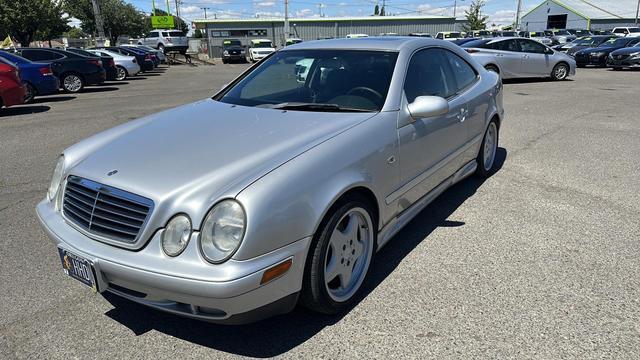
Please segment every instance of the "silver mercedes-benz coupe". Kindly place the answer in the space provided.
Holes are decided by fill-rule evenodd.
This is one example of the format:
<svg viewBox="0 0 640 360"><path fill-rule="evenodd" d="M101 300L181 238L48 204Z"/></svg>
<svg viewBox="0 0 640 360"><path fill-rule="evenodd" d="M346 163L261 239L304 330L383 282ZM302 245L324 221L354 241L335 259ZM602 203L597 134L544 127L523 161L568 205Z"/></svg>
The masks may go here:
<svg viewBox="0 0 640 360"><path fill-rule="evenodd" d="M494 171L499 130L503 120L502 84L496 73L487 71L466 52L452 43L416 37L387 37L306 42L282 49L252 67L210 98L132 121L93 136L66 149L59 157L46 198L36 208L45 231L55 244L65 273L100 293L109 292L150 307L193 318L222 323L245 323L291 310L297 303L323 313L337 313L350 305L364 282L376 252L421 210L448 187L470 175L487 176Z"/></svg>

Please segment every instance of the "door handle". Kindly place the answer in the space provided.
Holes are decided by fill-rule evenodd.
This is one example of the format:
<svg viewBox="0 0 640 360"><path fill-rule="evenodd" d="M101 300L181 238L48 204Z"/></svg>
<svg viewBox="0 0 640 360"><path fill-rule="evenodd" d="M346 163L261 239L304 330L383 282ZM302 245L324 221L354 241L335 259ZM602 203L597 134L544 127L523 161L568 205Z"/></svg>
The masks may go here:
<svg viewBox="0 0 640 360"><path fill-rule="evenodd" d="M457 114L457 118L460 122L464 122L466 119L467 113L468 115L468 110L465 108L461 108L461 109L458 115Z"/></svg>

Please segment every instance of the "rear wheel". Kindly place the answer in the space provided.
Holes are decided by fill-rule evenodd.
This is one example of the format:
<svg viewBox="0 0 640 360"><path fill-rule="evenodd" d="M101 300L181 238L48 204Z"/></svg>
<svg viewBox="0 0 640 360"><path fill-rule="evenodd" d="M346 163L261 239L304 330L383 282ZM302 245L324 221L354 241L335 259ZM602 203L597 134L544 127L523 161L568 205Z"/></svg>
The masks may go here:
<svg viewBox="0 0 640 360"><path fill-rule="evenodd" d="M116 79L118 81L126 79L127 75L127 72L125 68L121 66L117 66Z"/></svg>
<svg viewBox="0 0 640 360"><path fill-rule="evenodd" d="M61 80L63 89L67 92L72 93L76 93L82 90L84 86L84 82L81 76L75 73L68 73L64 74Z"/></svg>
<svg viewBox="0 0 640 360"><path fill-rule="evenodd" d="M34 100L35 96L37 92L35 88L30 83L26 83L25 86L26 89L25 94L24 103L32 103Z"/></svg>
<svg viewBox="0 0 640 360"><path fill-rule="evenodd" d="M163 44L159 44L157 48L164 53L164 46Z"/></svg>
<svg viewBox="0 0 640 360"><path fill-rule="evenodd" d="M552 72L551 76L553 80L559 81L564 80L568 77L569 72L569 68L567 64L563 63L559 63L557 64L556 64L552 71Z"/></svg>
<svg viewBox="0 0 640 360"><path fill-rule="evenodd" d="M480 150L477 159L477 167L476 174L481 177L487 177L491 175L495 169L495 161L498 145L499 131L497 122L494 118L490 123L486 130Z"/></svg>
<svg viewBox="0 0 640 360"><path fill-rule="evenodd" d="M349 306L354 300L370 269L375 249L377 231L374 225L377 223L372 207L366 199L359 196L352 196L339 203L323 222L310 247L306 265L301 296L301 304L312 310L327 314L334 314Z"/></svg>
<svg viewBox="0 0 640 360"><path fill-rule="evenodd" d="M494 72L499 74L499 68L498 70L497 66L493 65L489 65L485 66L485 68L486 70Z"/></svg>

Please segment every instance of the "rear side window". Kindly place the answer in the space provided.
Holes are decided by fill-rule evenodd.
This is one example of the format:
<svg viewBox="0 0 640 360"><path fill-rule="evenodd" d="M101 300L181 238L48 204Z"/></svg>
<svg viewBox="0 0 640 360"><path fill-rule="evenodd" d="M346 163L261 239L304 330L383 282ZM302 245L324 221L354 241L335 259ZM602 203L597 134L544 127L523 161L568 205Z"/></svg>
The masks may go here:
<svg viewBox="0 0 640 360"><path fill-rule="evenodd" d="M38 50L26 49L22 51L22 56L29 59L33 61L49 60L53 60L58 58L59 57L54 57L54 55L58 55L50 51L44 50Z"/></svg>
<svg viewBox="0 0 640 360"><path fill-rule="evenodd" d="M404 89L408 102L411 103L419 96L438 96L447 98L455 94L457 85L455 83L455 79L449 67L448 60L444 55L444 51L438 48L432 48L419 51L413 55L410 61L405 80Z"/></svg>
<svg viewBox="0 0 640 360"><path fill-rule="evenodd" d="M477 78L477 74L473 68L463 59L459 56L449 51L443 51L444 55L447 59L449 63L451 70L455 76L456 82L456 92L459 92L465 89L471 85L475 82Z"/></svg>
<svg viewBox="0 0 640 360"><path fill-rule="evenodd" d="M156 31L153 31L149 33L148 37L152 38L160 36L157 34L160 34Z"/></svg>
<svg viewBox="0 0 640 360"><path fill-rule="evenodd" d="M616 29L612 32L617 33L622 33L626 34L629 32L625 29L619 28L620 29Z"/></svg>
<svg viewBox="0 0 640 360"><path fill-rule="evenodd" d="M515 52L519 52L520 48L515 40L511 39L510 40L500 41L489 44L490 45L492 49L497 50Z"/></svg>
<svg viewBox="0 0 640 360"><path fill-rule="evenodd" d="M535 41L531 40L529 40L519 39L520 47L522 52L531 53L536 53L543 54L545 53L547 48L543 45Z"/></svg>
<svg viewBox="0 0 640 360"><path fill-rule="evenodd" d="M180 37L184 36L183 32L179 31L169 31L168 34L168 36L173 37Z"/></svg>

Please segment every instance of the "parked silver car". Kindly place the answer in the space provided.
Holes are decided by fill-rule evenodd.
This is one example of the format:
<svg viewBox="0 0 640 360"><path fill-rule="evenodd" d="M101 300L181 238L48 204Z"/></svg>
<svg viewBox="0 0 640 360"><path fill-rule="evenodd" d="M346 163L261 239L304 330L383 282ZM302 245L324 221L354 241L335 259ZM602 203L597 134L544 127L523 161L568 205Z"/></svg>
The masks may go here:
<svg viewBox="0 0 640 360"><path fill-rule="evenodd" d="M103 49L89 49L85 51L90 52L99 56L111 56L114 60L117 70L116 76L116 80L123 80L130 76L134 76L140 72L140 67L135 57L131 56L123 55L118 53Z"/></svg>
<svg viewBox="0 0 640 360"><path fill-rule="evenodd" d="M571 56L554 50L534 40L522 38L501 38L497 39L482 39L466 43L461 46L468 52L485 68L499 73L502 79L536 77L550 77L556 80L563 80L570 76L575 75L576 69L576 62Z"/></svg>
<svg viewBox="0 0 640 360"><path fill-rule="evenodd" d="M351 305L369 270L375 253L432 200L455 183L474 173L485 178L495 170L499 129L504 117L502 84L497 74L487 71L455 44L432 39L400 37L308 41L284 48L248 70L213 97L123 124L87 139L65 150L58 160L46 198L36 208L42 225L57 247L65 273L102 293L107 291L139 303L176 314L220 323L243 323L291 310L298 302L321 313L335 313ZM300 63L311 64L308 71L300 72Z"/></svg>

